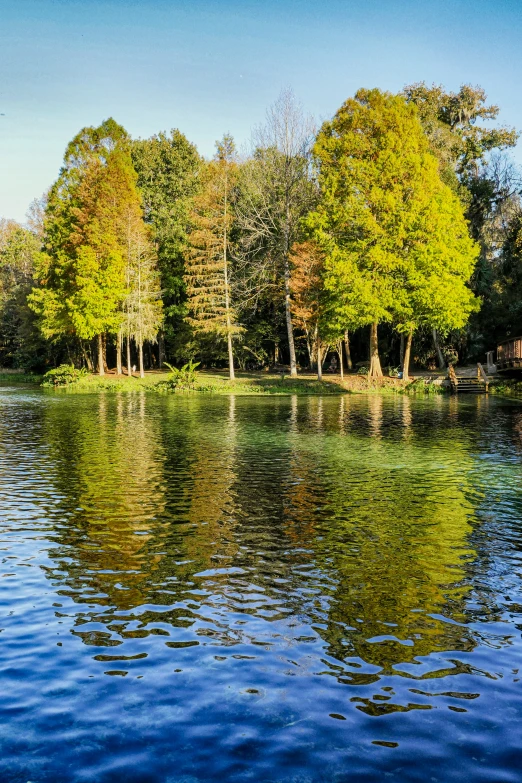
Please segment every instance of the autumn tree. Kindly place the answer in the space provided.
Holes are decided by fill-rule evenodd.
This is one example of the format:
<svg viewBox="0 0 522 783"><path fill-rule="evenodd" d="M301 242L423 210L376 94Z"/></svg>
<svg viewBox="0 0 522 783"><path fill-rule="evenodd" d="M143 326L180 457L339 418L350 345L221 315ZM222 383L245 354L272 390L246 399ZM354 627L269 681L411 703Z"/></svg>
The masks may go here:
<svg viewBox="0 0 522 783"><path fill-rule="evenodd" d="M290 287L292 298L292 311L295 323L305 333L311 366L316 366L318 379L322 380L322 368L325 352L332 343L336 344L338 351L341 332L338 326L332 318L331 296L324 286L325 255L321 248L312 241L293 244L291 251L291 271ZM339 354L340 362L343 357Z"/></svg>
<svg viewBox="0 0 522 783"><path fill-rule="evenodd" d="M233 139L226 135L216 146L216 154L214 160L208 163L203 173L201 193L195 197L191 217L192 230L189 235L189 244L186 256L186 279L189 313L188 321L196 332L215 335L226 340L230 379L235 377L234 365L233 338L242 331L237 322L237 313L232 300L230 254L230 235L233 219L231 204L231 195L237 175L237 166L235 162L235 149Z"/></svg>
<svg viewBox="0 0 522 783"><path fill-rule="evenodd" d="M138 214L142 206L125 130L110 118L97 128L84 128L68 145L60 175L48 194L44 225L44 251L37 260L37 276L39 283L29 298L31 306L37 314L43 335L51 339L63 333L73 334L82 341L98 336L98 373L104 374L104 335L117 333L121 323L121 308L126 295L125 280L125 219L130 209Z"/></svg>

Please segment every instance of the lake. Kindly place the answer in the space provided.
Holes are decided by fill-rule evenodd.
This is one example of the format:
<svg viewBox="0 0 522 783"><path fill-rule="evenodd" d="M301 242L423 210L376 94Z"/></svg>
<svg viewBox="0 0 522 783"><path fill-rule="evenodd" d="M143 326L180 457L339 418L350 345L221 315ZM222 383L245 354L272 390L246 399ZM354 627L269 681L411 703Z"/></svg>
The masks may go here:
<svg viewBox="0 0 522 783"><path fill-rule="evenodd" d="M0 390L0 779L4 783L193 783L215 781L270 783L359 783L379 780L501 783L520 780L522 697L522 403L490 397L412 399L404 396L277 397L147 396L138 394L72 395L5 387Z"/></svg>

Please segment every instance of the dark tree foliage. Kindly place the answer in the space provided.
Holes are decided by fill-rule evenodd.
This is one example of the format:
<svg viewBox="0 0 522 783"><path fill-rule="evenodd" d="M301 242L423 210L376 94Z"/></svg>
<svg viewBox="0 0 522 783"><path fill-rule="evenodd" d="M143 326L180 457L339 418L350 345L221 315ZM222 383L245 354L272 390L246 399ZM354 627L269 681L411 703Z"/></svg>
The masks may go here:
<svg viewBox="0 0 522 783"><path fill-rule="evenodd" d="M145 219L152 227L158 255L165 316L165 334L166 350L168 357L179 361L187 356L186 344L190 339L190 330L185 320L186 312L186 302L184 253L186 249L191 200L199 191L202 159L194 145L178 130L174 129L170 134L161 133L149 139L134 141L132 145L132 157L138 176L138 185L143 196ZM160 334L160 352L164 352Z"/></svg>
<svg viewBox="0 0 522 783"><path fill-rule="evenodd" d="M44 340L37 327L35 316L27 305L27 297L34 285L34 260L41 247L41 241L36 234L13 221L0 221L0 366L36 370L42 369L52 362L52 354L57 351Z"/></svg>
<svg viewBox="0 0 522 783"><path fill-rule="evenodd" d="M464 83L457 92L446 91L442 85L427 85L423 82L406 86L404 92L407 100L415 104L432 149L438 158L442 178L459 196L464 205L471 235L479 244L481 253L471 282L474 293L482 299L482 309L477 313L473 314L465 331L449 335L449 343L458 343L461 358L482 358L485 351L493 349L497 338L504 328L491 317L503 283L498 277L502 266L503 244L509 232L510 216L516 209L522 187L521 175L507 155L507 151L516 145L519 135L517 130L493 124L499 114L499 106L487 103L487 93L480 87Z"/></svg>

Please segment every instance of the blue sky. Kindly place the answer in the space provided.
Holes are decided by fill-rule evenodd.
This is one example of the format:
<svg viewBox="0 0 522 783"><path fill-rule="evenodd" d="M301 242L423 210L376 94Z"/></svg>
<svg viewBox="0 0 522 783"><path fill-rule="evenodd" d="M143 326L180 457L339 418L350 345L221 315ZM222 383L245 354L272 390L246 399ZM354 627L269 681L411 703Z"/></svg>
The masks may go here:
<svg viewBox="0 0 522 783"><path fill-rule="evenodd" d="M332 115L346 98L363 86L399 91L404 84L424 80L455 89L462 83L480 84L501 108L500 122L522 129L522 0L325 0L321 3L308 0L186 0L118 0L0 0L0 116L0 180L0 216L23 220L30 201L41 194L56 178L67 142L83 126L96 124L111 115L137 138L177 126L206 156L212 153L215 140L230 131L240 144L248 139L252 126L263 120L265 110L283 88L290 86L308 111L321 120ZM521 144L514 155L522 163Z"/></svg>

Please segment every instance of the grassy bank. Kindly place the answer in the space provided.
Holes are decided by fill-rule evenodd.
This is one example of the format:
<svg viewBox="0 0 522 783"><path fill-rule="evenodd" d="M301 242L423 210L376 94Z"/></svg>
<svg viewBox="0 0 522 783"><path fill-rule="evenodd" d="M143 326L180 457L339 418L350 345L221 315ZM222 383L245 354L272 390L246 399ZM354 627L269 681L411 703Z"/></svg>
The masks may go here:
<svg viewBox="0 0 522 783"><path fill-rule="evenodd" d="M44 376L39 374L29 373L13 370L0 370L0 383L13 385L24 384L33 384L40 385Z"/></svg>
<svg viewBox="0 0 522 783"><path fill-rule="evenodd" d="M197 373L197 377L190 389L176 389L174 393L201 393L251 395L280 395L341 394L347 391L332 379L319 383L313 376L293 378L274 374L254 373L240 373L234 381L230 381L225 373L203 371ZM164 388L170 373L162 372L149 372L143 379L135 376L120 376L109 374L102 377L95 375L87 375L70 385L63 387L58 387L57 391L69 393L87 393L103 391L112 392L134 392L141 391L172 394L175 390Z"/></svg>
<svg viewBox="0 0 522 783"><path fill-rule="evenodd" d="M325 376L320 383L314 374L300 374L298 378L292 378L288 375L260 372L253 373L239 372L235 380L230 381L225 371L210 371L205 370L197 372L195 383L190 390L176 389L175 393L200 393L248 395L252 396L275 395L335 395L347 393L362 394L425 394L442 393L444 389L431 383L425 383L424 379L418 378L407 383L397 378L385 377L377 379L370 379L365 375L346 375L343 382L338 375ZM51 393L145 392L174 394L174 389L166 389L165 384L169 376L168 372L147 372L143 379L136 376L120 376L110 373L101 377L95 374L84 375L68 385L48 388ZM19 384L40 384L43 376L11 371L0 371L0 382L6 385Z"/></svg>
<svg viewBox="0 0 522 783"><path fill-rule="evenodd" d="M489 386L489 393L496 394L502 396L510 396L518 398L522 398L522 381L512 378L497 378Z"/></svg>

